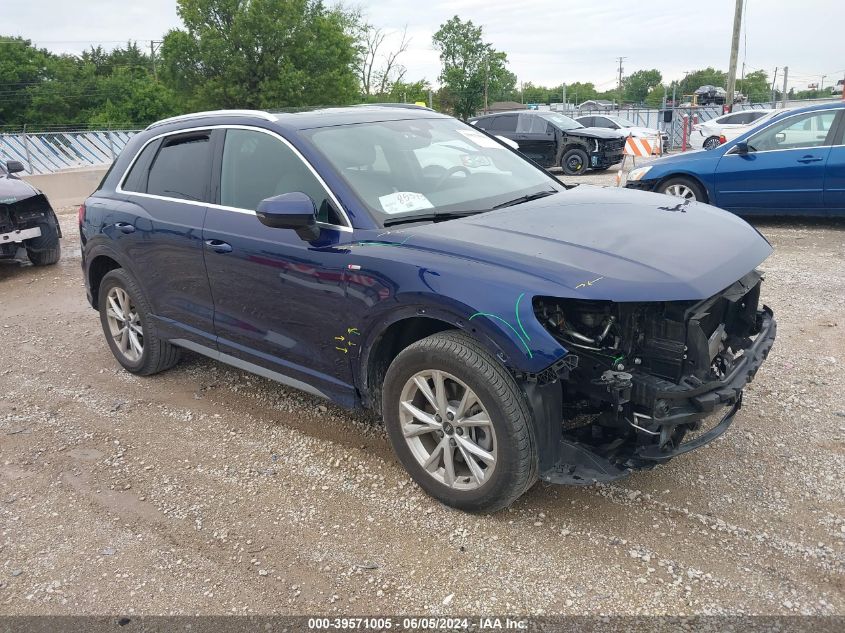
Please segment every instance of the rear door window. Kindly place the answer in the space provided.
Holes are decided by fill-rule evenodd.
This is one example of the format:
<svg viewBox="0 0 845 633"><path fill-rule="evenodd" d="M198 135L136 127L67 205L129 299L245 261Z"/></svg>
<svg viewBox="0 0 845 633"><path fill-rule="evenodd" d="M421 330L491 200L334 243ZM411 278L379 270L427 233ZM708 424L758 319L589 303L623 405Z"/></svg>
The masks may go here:
<svg viewBox="0 0 845 633"><path fill-rule="evenodd" d="M504 115L500 115L495 117L492 124L489 129L498 132L509 132L514 133L517 128L517 124L518 114L506 114Z"/></svg>
<svg viewBox="0 0 845 633"><path fill-rule="evenodd" d="M193 201L207 202L210 182L211 160L211 149L210 132L206 131L198 133L182 134L165 138L150 168L147 187L148 194Z"/></svg>

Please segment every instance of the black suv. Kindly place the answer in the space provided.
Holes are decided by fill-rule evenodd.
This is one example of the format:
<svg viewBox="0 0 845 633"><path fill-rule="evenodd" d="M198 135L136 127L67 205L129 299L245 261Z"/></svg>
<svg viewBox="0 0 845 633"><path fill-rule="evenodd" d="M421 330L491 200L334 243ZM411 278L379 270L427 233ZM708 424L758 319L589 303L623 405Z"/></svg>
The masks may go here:
<svg viewBox="0 0 845 633"><path fill-rule="evenodd" d="M582 175L589 169L604 170L622 160L626 136L617 131L601 128L587 128L570 117L550 111L521 111L500 113L480 117L469 121L474 125L492 134L516 141L522 154L546 168L559 167L568 175Z"/></svg>
<svg viewBox="0 0 845 633"><path fill-rule="evenodd" d="M23 165L17 161L8 161L5 166L0 162L0 259L11 259L21 256L24 249L32 264L37 266L56 264L60 258L60 244L61 232L56 216L45 195L40 191L14 174L25 171Z"/></svg>

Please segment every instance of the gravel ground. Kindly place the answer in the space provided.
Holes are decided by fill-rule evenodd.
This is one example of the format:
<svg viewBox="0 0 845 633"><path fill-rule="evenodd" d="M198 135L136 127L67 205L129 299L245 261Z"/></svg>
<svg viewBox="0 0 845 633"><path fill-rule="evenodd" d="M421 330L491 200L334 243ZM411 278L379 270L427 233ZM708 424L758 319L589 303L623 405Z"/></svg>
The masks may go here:
<svg viewBox="0 0 845 633"><path fill-rule="evenodd" d="M85 303L74 208L59 213L66 237L60 265L41 269L10 263L0 266L0 519L0 614L402 614L845 614L845 290L845 227L831 223L757 222L776 250L765 266L764 298L779 318L779 338L729 432L708 447L613 485L574 488L537 485L510 509L491 516L474 516L447 509L424 495L394 460L381 424L365 414L347 412L304 394L189 354L173 371L143 379L121 371L105 344L96 314ZM575 180L606 182L612 173Z"/></svg>

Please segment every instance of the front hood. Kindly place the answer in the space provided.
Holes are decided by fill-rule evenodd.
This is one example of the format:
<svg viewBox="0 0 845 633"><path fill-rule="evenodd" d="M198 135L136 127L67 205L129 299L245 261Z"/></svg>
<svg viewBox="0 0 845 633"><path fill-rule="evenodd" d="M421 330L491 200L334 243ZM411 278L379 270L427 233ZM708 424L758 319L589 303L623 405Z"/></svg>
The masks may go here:
<svg viewBox="0 0 845 633"><path fill-rule="evenodd" d="M737 216L711 206L647 192L582 185L570 190L532 202L460 219L405 229L404 245L472 259L557 283L559 296L611 301L664 301L705 299L719 292L759 265L773 250L759 232ZM525 287L527 294L537 289Z"/></svg>
<svg viewBox="0 0 845 633"><path fill-rule="evenodd" d="M0 204L12 204L34 196L39 195L39 191L24 181L14 177L4 175L0 177Z"/></svg>
<svg viewBox="0 0 845 633"><path fill-rule="evenodd" d="M604 139L618 139L624 136L620 131L606 128L592 127L587 127L583 128L577 128L563 131L569 136Z"/></svg>

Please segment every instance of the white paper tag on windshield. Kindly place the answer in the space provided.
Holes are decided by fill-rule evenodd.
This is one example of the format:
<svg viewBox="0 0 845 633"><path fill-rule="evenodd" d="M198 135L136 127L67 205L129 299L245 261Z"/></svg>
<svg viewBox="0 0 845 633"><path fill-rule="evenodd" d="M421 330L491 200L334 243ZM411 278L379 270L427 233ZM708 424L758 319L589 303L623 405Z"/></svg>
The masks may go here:
<svg viewBox="0 0 845 633"><path fill-rule="evenodd" d="M423 194L415 192L396 192L378 197L384 212L390 214L394 214L423 209L434 208L430 202Z"/></svg>
<svg viewBox="0 0 845 633"><path fill-rule="evenodd" d="M480 147L496 149L503 149L503 146L497 141L487 136L476 130L469 130L459 129L458 132L471 141Z"/></svg>

